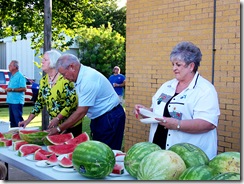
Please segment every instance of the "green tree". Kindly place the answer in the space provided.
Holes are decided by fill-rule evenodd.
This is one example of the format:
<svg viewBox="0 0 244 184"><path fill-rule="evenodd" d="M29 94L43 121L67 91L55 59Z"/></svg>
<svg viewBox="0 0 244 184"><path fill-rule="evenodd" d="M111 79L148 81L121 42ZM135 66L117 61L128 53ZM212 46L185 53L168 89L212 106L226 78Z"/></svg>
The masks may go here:
<svg viewBox="0 0 244 184"><path fill-rule="evenodd" d="M123 74L125 70L125 55L124 48L125 38L115 31L113 31L109 23L108 27L102 26L99 28L82 28L78 30L77 34L76 41L79 46L79 51L78 56L81 62L85 65L90 66L96 69L102 73L108 78L111 74L113 67L116 65L120 66Z"/></svg>
<svg viewBox="0 0 244 184"><path fill-rule="evenodd" d="M67 46L72 44L73 39L66 41L64 35L65 34L73 38L75 30L87 25L88 26L99 27L103 25L107 26L108 22L111 21L113 29L117 30L121 35L125 36L125 8L121 9L117 8L116 0L67 0L69 1L52 0L52 33L53 47L62 50L67 49ZM35 33L32 38L33 48L37 50L42 47L43 43L44 15L44 0L8 0L10 1L0 0L0 38L3 38L7 36L12 36L21 35L21 39L26 39L26 34L31 32Z"/></svg>

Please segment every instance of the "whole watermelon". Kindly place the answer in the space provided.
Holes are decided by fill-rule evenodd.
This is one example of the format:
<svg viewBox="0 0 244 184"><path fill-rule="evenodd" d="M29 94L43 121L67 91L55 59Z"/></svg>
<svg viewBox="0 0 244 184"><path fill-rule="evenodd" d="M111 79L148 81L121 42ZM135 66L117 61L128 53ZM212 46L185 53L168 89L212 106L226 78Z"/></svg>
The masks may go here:
<svg viewBox="0 0 244 184"><path fill-rule="evenodd" d="M188 143L179 143L170 147L169 150L170 150L176 153L183 159L185 163L187 168L189 167L202 165L206 165L209 163L209 159L205 152L203 150L196 146L192 144Z"/></svg>
<svg viewBox="0 0 244 184"><path fill-rule="evenodd" d="M141 161L138 168L137 177L138 180L178 180L178 179L181 174L186 168L185 164L181 157L179 155L172 151L168 150L159 150L151 153L144 157Z"/></svg>
<svg viewBox="0 0 244 184"><path fill-rule="evenodd" d="M230 172L226 172L228 173L223 173L213 177L211 180L240 180L240 174L238 173Z"/></svg>
<svg viewBox="0 0 244 184"><path fill-rule="evenodd" d="M214 172L213 169L206 165L201 165L199 166L195 166L189 167L185 170L183 172L179 177L179 180L212 180L210 179L214 176Z"/></svg>
<svg viewBox="0 0 244 184"><path fill-rule="evenodd" d="M241 174L240 173L240 153L238 152L225 152L221 153L216 156L209 162L209 166L214 169L216 175L219 174L229 172L233 172Z"/></svg>
<svg viewBox="0 0 244 184"><path fill-rule="evenodd" d="M124 164L125 168L130 175L136 178L137 177L137 173L138 167L142 159L147 155L155 151L160 150L162 149L157 145L153 143L149 142L141 142L135 144L131 147L130 148L127 152L124 159Z"/></svg>
<svg viewBox="0 0 244 184"><path fill-rule="evenodd" d="M72 155L72 160L74 167L81 175L89 178L93 178L98 179L103 178L109 175L112 171L115 164L115 159L114 154L111 148L107 145L101 142L92 140L89 140L78 145L75 149Z"/></svg>

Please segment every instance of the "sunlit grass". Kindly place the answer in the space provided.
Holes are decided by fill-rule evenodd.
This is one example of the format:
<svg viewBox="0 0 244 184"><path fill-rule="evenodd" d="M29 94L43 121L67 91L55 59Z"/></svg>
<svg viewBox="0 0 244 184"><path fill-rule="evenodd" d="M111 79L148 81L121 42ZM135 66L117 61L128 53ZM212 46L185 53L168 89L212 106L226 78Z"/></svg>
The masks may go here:
<svg viewBox="0 0 244 184"><path fill-rule="evenodd" d="M6 106L4 106L0 107L0 121L5 121L9 122L9 112L7 104ZM42 125L42 115L40 114L32 120L31 123L29 123L27 127L41 127ZM86 132L90 137L90 119L86 117L85 117L83 122L82 125L82 132ZM23 107L23 117L25 121L28 117L32 109L32 106L28 105ZM124 149L124 141L123 139L122 148L122 152Z"/></svg>
<svg viewBox="0 0 244 184"><path fill-rule="evenodd" d="M0 121L4 121L9 122L9 113L8 106L3 106L1 107L0 108ZM42 115L40 114L34 118L28 125L27 127L41 127L42 125ZM86 117L84 119L82 130L83 128L83 132L86 132L89 136L90 134L90 119ZM28 117L31 111L33 106L27 105L29 106L24 106L23 111L23 117L25 121Z"/></svg>

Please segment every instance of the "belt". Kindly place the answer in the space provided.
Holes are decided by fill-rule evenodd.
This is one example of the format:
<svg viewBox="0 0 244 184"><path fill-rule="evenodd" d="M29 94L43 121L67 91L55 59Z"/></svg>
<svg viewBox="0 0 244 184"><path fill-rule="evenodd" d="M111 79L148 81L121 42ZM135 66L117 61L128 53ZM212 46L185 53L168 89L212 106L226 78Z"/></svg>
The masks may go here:
<svg viewBox="0 0 244 184"><path fill-rule="evenodd" d="M94 119L94 120L103 116L113 111L114 110L115 110L121 106L120 103L119 104L109 111L108 111L105 113Z"/></svg>

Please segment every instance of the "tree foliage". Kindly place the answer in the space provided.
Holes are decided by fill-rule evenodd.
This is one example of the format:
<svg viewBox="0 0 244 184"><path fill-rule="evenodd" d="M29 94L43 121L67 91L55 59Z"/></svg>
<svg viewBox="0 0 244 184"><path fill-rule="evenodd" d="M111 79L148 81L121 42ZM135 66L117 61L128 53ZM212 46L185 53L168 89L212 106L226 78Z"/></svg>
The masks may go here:
<svg viewBox="0 0 244 184"><path fill-rule="evenodd" d="M111 22L111 27L125 37L125 8L120 9L119 10L115 0L52 0L52 35L53 47L62 50L72 44L72 38L69 43L64 39L63 33L69 36L73 37L75 30L85 26L92 26L98 28L102 25L108 26L108 22ZM0 0L0 38L11 36L21 35L21 39L26 39L26 34L32 32L34 33L33 37L33 49L37 49L43 46L44 14L44 0L20 0L22 1L14 0Z"/></svg>
<svg viewBox="0 0 244 184"><path fill-rule="evenodd" d="M120 66L123 74L125 70L125 65L124 61L125 59L125 55L124 48L125 38L115 31L113 31L109 23L107 28L103 26L99 28L92 28L94 27L87 28L82 28L78 30L77 34L76 41L79 46L79 51L78 56L82 64L90 66L96 69L102 73L107 77L111 74L113 67L116 65Z"/></svg>

